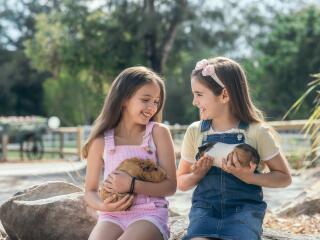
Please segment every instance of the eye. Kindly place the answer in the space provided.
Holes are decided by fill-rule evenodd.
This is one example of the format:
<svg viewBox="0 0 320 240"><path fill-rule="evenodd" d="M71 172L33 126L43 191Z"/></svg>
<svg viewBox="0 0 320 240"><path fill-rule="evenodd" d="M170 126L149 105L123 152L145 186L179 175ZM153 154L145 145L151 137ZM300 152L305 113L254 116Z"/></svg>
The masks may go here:
<svg viewBox="0 0 320 240"><path fill-rule="evenodd" d="M149 172L150 170L150 166L144 166L143 169L143 171Z"/></svg>
<svg viewBox="0 0 320 240"><path fill-rule="evenodd" d="M149 99L141 99L143 103L144 101L145 103L149 101Z"/></svg>
<svg viewBox="0 0 320 240"><path fill-rule="evenodd" d="M195 92L194 95L194 97L199 97L203 96L203 94L198 92Z"/></svg>

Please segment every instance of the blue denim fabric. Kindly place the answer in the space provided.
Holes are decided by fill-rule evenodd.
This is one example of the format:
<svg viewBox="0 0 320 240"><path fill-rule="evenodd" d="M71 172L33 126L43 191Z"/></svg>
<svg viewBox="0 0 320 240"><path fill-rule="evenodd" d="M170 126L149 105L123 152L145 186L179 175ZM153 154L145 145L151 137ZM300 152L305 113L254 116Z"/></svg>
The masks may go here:
<svg viewBox="0 0 320 240"><path fill-rule="evenodd" d="M227 240L256 240L261 239L262 229L262 222L265 214L266 204L263 200L262 188L259 186L247 184L243 182L239 179L217 167L212 167L198 185L194 191L192 198L192 206L189 215L190 223L187 230L187 234L182 238L185 240L195 237L200 237L215 238ZM214 134L209 135L203 140L202 144L213 141L218 142L222 142L227 144L244 143L245 137L244 135L240 138L237 133ZM201 127L202 131L208 131L208 125L207 121L203 121ZM246 129L247 125L241 123L239 127Z"/></svg>

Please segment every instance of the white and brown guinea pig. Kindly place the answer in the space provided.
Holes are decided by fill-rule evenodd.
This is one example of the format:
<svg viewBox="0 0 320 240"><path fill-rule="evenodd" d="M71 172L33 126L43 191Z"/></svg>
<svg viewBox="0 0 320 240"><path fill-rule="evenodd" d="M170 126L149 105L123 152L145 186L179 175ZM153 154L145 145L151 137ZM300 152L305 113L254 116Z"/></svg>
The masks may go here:
<svg viewBox="0 0 320 240"><path fill-rule="evenodd" d="M198 152L196 156L196 160L200 159L203 155L207 155L213 157L214 159L214 163L213 165L220 168L222 167L222 159L225 158L232 152L236 153L238 157L239 161L242 166L249 166L249 163L252 162L258 165L259 165L260 161L260 157L256 149L255 149L251 146L250 145L245 143L239 144L227 144L219 142L211 142L201 146L198 148Z"/></svg>

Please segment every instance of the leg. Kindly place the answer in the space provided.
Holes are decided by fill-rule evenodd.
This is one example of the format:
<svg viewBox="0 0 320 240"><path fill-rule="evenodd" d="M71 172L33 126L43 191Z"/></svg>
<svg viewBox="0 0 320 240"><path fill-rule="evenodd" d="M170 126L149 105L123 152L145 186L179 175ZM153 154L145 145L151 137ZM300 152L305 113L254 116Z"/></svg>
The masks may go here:
<svg viewBox="0 0 320 240"><path fill-rule="evenodd" d="M109 221L99 221L101 222L97 222L90 235L88 240L115 240L119 238L119 237L123 232L122 228L118 225Z"/></svg>
<svg viewBox="0 0 320 240"><path fill-rule="evenodd" d="M158 228L152 223L146 220L139 220L129 225L128 227L118 240L151 240L149 239L156 240L163 240L163 238L162 234Z"/></svg>

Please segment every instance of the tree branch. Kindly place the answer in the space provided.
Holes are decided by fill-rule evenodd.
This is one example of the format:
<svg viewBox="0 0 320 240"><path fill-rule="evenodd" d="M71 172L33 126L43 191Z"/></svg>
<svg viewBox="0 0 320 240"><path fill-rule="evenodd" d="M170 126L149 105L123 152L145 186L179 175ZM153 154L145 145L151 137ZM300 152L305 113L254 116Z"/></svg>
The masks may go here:
<svg viewBox="0 0 320 240"><path fill-rule="evenodd" d="M169 27L163 42L160 50L161 54L161 70L163 71L172 48L176 35L178 25L182 22L184 13L187 5L187 1L185 0L177 0L176 3L177 4L176 8L174 12L175 14L173 19Z"/></svg>

